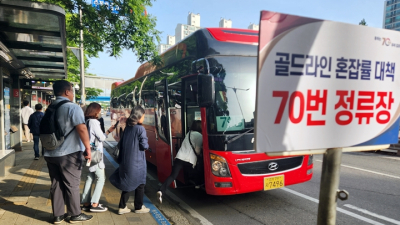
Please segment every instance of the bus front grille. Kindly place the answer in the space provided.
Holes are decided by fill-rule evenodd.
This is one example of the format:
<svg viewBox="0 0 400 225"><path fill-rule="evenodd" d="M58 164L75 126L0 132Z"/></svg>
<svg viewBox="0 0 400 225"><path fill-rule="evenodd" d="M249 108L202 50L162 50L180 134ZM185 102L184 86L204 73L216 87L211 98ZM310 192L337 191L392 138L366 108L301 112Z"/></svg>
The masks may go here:
<svg viewBox="0 0 400 225"><path fill-rule="evenodd" d="M300 156L296 157L286 158L280 159L276 159L272 160L262 161L247 163L241 163L237 165L240 171L243 175L258 175L269 174L285 172L285 171L297 169L297 168L301 167L303 160L303 156Z"/></svg>

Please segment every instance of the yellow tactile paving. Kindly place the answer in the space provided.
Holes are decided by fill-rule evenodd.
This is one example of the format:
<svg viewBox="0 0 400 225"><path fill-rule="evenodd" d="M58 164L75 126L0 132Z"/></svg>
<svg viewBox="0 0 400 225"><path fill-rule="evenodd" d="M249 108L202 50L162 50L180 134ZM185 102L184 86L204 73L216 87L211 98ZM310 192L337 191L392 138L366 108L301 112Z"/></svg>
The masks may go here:
<svg viewBox="0 0 400 225"><path fill-rule="evenodd" d="M44 158L42 157L38 160L33 161L31 165L19 182L15 188L14 188L13 192L17 192L26 191L32 190L32 189L36 182L36 180L40 173L45 162Z"/></svg>

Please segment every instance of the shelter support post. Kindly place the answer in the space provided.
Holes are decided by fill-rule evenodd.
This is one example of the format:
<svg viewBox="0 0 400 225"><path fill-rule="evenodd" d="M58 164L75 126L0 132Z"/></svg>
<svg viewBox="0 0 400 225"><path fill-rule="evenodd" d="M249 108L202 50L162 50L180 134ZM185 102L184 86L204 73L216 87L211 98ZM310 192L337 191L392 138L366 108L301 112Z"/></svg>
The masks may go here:
<svg viewBox="0 0 400 225"><path fill-rule="evenodd" d="M320 190L318 212L317 225L332 225L336 224L336 215L337 197L339 184L340 174L340 169L342 154L342 148L333 148L326 151L323 156L322 173L320 186Z"/></svg>
<svg viewBox="0 0 400 225"><path fill-rule="evenodd" d="M0 136L1 146L0 144L1 151L0 157L2 154L3 156L6 154L5 149L5 141L4 118L4 89L3 74L3 70L0 66Z"/></svg>
<svg viewBox="0 0 400 225"><path fill-rule="evenodd" d="M22 131L21 110L21 102L22 94L20 90L20 80L18 76L12 76L13 81L12 84L12 90L18 90L19 95L18 97L12 96L12 100L10 103L10 112L11 126L13 126L18 129L12 133L11 134L11 148L15 150L16 151L21 151L22 149Z"/></svg>

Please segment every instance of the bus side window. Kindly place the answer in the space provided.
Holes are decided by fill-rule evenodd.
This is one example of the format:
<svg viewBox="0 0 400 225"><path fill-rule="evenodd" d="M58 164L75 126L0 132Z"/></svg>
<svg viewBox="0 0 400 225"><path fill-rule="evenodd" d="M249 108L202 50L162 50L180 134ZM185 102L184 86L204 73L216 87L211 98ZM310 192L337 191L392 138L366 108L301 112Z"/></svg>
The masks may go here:
<svg viewBox="0 0 400 225"><path fill-rule="evenodd" d="M197 98L198 93L197 84L197 80L190 80L192 81L188 81L185 85L185 91L186 111L186 132L190 131L189 130L189 126L193 123L194 120L201 120L200 113L200 109L198 105Z"/></svg>
<svg viewBox="0 0 400 225"><path fill-rule="evenodd" d="M166 113L164 99L165 101L164 96L162 91L156 91L156 96L155 94L156 100L156 126L157 132L160 138L160 139L169 144L169 139L167 123L166 117Z"/></svg>
<svg viewBox="0 0 400 225"><path fill-rule="evenodd" d="M155 91L152 90L148 91L142 91L142 93L144 93L142 97L143 97L144 104L145 108L153 108L155 107L154 92Z"/></svg>
<svg viewBox="0 0 400 225"><path fill-rule="evenodd" d="M175 83L169 84L168 91L169 99L170 117L171 129L171 133L173 138L181 138L182 136L182 127L181 106L181 93L182 86L181 88L182 83L181 82L177 82Z"/></svg>

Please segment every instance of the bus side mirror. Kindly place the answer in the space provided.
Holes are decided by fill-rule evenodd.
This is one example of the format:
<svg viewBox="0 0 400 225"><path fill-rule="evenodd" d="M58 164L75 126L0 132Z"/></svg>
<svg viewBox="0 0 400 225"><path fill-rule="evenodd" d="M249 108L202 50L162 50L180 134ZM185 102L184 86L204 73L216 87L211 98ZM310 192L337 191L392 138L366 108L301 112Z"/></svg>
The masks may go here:
<svg viewBox="0 0 400 225"><path fill-rule="evenodd" d="M201 74L199 75L198 76L198 98L199 106L202 107L208 107L214 104L215 100L215 91L214 76L210 74Z"/></svg>

